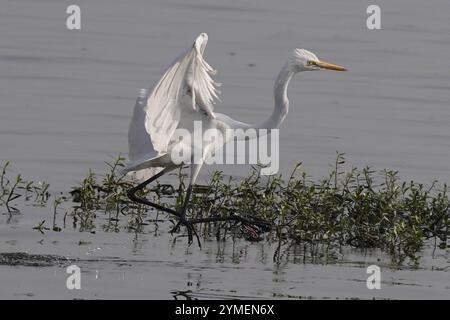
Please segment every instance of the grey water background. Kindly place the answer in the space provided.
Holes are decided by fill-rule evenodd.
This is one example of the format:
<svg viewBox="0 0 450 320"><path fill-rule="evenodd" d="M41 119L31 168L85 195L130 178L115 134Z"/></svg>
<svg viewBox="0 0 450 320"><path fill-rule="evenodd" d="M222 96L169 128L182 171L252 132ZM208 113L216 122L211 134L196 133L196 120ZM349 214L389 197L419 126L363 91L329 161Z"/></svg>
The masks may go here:
<svg viewBox="0 0 450 320"><path fill-rule="evenodd" d="M84 177L88 169L104 170L104 162L127 152L127 129L135 98L140 88L149 87L159 77L166 66L202 32L208 32L210 40L206 52L206 60L219 71L216 79L223 83L221 99L215 110L247 122L258 122L270 114L273 106L272 82L292 49L298 47L314 51L321 59L348 67L348 73L312 72L299 74L292 82L289 91L291 103L290 113L280 132L280 172L287 174L298 161L303 162L305 170L316 179L326 174L337 150L346 153L349 165L399 170L403 179L431 183L435 178L444 183L450 181L450 73L450 4L449 0L337 1L328 0L308 1L181 1L106 1L0 0L0 161L10 160L15 171L31 179L49 181L53 192L67 191ZM184 240L171 247L170 236L139 235L98 233L93 235L70 231L41 235L30 228L43 218L49 219L49 212L34 208L24 208L22 214L9 222L4 214L1 218L0 248L2 252L15 251L94 257L99 262L84 262L86 277L81 291L73 292L65 288L65 272L60 268L0 267L0 297L108 297L171 298L171 292L190 290L193 297L318 297L449 298L448 253L438 259L425 259L420 270L393 270L386 264L382 291L367 291L365 266L376 261L381 254L350 253L343 264L321 265L289 263L281 267L273 264L270 255L272 248L243 242L222 244L207 242L203 251L186 247ZM379 4L382 11L382 30L371 31L366 28L366 9L369 4ZM66 7L74 3L81 7L81 31L66 30ZM246 175L249 166L228 166L204 167L200 181L206 181L212 170L219 169L230 175Z"/></svg>

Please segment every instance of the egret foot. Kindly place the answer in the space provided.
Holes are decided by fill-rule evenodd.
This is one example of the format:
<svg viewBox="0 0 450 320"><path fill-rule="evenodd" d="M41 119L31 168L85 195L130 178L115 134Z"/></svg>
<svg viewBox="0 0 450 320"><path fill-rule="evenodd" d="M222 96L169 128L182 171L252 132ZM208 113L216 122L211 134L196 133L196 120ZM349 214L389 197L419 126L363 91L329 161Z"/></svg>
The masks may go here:
<svg viewBox="0 0 450 320"><path fill-rule="evenodd" d="M180 225L184 225L186 227L188 234L188 244L191 245L193 241L193 235L195 235L198 244L201 250L201 242L197 232L196 231L194 227L193 223L192 223L183 217L180 217L180 219L176 225L169 231L172 234L179 231L180 227Z"/></svg>

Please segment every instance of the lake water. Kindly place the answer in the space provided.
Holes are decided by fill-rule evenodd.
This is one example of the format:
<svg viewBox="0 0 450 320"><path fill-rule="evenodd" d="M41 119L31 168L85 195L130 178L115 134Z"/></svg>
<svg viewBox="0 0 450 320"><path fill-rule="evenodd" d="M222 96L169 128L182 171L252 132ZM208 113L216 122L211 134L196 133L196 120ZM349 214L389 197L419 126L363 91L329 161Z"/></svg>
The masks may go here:
<svg viewBox="0 0 450 320"><path fill-rule="evenodd" d="M326 174L337 150L346 153L349 165L399 170L402 178L427 183L436 180L450 182L450 59L450 2L446 0L421 1L413 0L377 1L381 7L382 31L366 29L366 9L371 1L243 1L167 0L153 1L75 1L81 8L82 30L68 31L65 26L67 2L47 0L1 0L0 29L0 161L10 160L15 171L30 179L49 181L52 192L67 191L82 179L89 167L102 172L105 162L127 151L127 128L138 89L151 86L168 64L202 32L210 34L205 59L219 71L217 80L223 83L221 100L215 109L246 122L258 122L270 114L273 103L272 89L274 78L294 47L313 50L321 59L348 67L347 73L313 72L299 74L290 85L291 106L288 118L281 128L280 164L282 173L288 173L296 162L303 162L305 170L317 179ZM164 227L157 238L150 232L137 236L125 232L117 234L99 232L94 235L69 230L42 235L30 228L43 218L49 219L49 211L25 206L21 214L8 221L6 214L1 216L0 252L20 251L78 257L86 275L83 290L75 292L65 289L65 269L56 266L42 268L0 266L0 297L172 298L178 292L188 291L191 298L343 297L450 298L449 252L442 252L434 259L428 254L418 270L389 268L388 259L377 252L366 253L350 252L337 264L321 265L292 261L279 267L270 260L273 248L259 244L206 242L202 252L180 240L173 247ZM367 290L365 267L381 258L383 269L383 290ZM210 172L217 169L236 176L246 175L249 166L227 166L204 167L199 181L207 180Z"/></svg>

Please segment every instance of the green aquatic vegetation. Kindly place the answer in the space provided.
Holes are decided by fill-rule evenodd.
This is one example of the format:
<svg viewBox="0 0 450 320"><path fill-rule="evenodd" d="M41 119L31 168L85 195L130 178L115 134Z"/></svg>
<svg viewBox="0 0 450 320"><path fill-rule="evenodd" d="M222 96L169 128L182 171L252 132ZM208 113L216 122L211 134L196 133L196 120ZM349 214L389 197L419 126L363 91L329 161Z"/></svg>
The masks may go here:
<svg viewBox="0 0 450 320"><path fill-rule="evenodd" d="M51 229L45 226L46 221L44 220L41 221L31 229L39 231L42 234L46 233L44 232Z"/></svg>
<svg viewBox="0 0 450 320"><path fill-rule="evenodd" d="M26 201L32 201L36 205L45 206L50 196L49 190L49 184L45 182L36 182L23 179L22 175L18 174L13 178L10 177L9 173L10 162L7 161L1 165L0 184L0 206L4 206L10 214L19 212L15 204L16 199L22 198Z"/></svg>
<svg viewBox="0 0 450 320"><path fill-rule="evenodd" d="M58 232L62 231L62 228L57 225L56 221L56 217L58 213L58 207L64 202L65 198L63 197L56 197L53 202L53 209L54 207L53 214L53 223L52 230L56 232Z"/></svg>
<svg viewBox="0 0 450 320"><path fill-rule="evenodd" d="M137 232L142 232L142 226L147 225L144 221L148 208L140 204L135 203L129 200L126 193L132 186L132 182L123 175L118 173L118 169L123 166L124 158L119 156L111 163L107 162L106 164L109 170L101 180L95 173L89 171L87 175L82 181L79 186L72 188L71 194L74 205L72 210L69 214L73 219L73 226L78 228L82 231L86 231L95 232L96 227L95 222L98 214L103 214L108 223L103 228L107 231L119 232L120 228L118 222L122 219L128 219L126 227Z"/></svg>
<svg viewBox="0 0 450 320"><path fill-rule="evenodd" d="M432 243L436 249L447 249L450 238L450 203L447 185L434 182L428 185L400 179L398 172L389 170L376 171L369 167L360 169L348 167L343 154L337 154L328 176L315 182L302 169L302 165L298 164L286 180L282 175L260 176L260 167L254 166L248 176L240 179L225 176L221 171L213 172L207 184L194 186L192 197L187 209L187 216L194 221L201 219L211 219L209 223L195 223L196 232L205 239L212 238L222 241L229 239L243 238L252 241L266 241L276 246L274 261L278 262L289 259L290 251L300 251L304 258L312 261L335 260L343 246L365 249L380 249L390 254L394 262L402 263L407 259L414 262L419 259L425 244ZM174 217L129 200L126 193L136 182L127 176L118 173L126 159L119 157L107 164L107 174L100 175L90 171L78 185L72 188L71 197L54 197L52 214L53 222L50 229L43 220L33 228L41 232L50 230L59 232L65 229L67 219L72 222L72 227L82 231L95 233L98 227L107 232L119 232L123 230L136 233L153 232L157 235L163 222L169 222L171 228L177 222ZM45 203L49 200L48 184L27 182L19 174L15 179L7 178L7 162L2 168L0 180L0 205L9 207L21 197L34 203ZM171 174L179 181L172 184L157 183L139 192L139 196L146 197L152 201L175 210L181 209L187 186L188 170L181 168ZM227 221L213 221L219 218L231 218ZM182 227L175 238L184 235ZM62 215L63 208L70 208Z"/></svg>
<svg viewBox="0 0 450 320"><path fill-rule="evenodd" d="M343 246L366 249L379 248L389 253L398 263L408 258L414 262L418 259L425 242L432 238L437 247L445 249L450 238L450 205L447 185L439 186L435 181L428 187L419 183L402 181L396 171L384 170L379 172L369 168L346 168L344 154L338 154L329 175L320 181L311 181L299 163L286 181L281 175L260 176L260 167L255 166L247 177L239 179L224 176L222 172L214 172L206 185L196 185L186 214L191 219L242 217L251 221L263 221L271 224L271 229L267 232L233 220L196 224L197 232L204 238L214 237L218 240L240 237L253 241L265 240L277 244L274 260L279 262L290 248L301 246L310 257L328 253ZM129 179L116 173L117 169L123 165L123 158L118 158L112 164L108 164L110 171L101 181L97 181L94 174L90 173L80 186L73 189L74 200L80 203L75 215L87 215L95 218L95 213L102 210L109 215L107 230L119 231L118 220L125 220L127 230L143 233L145 225L153 224L157 230L159 213L150 208L131 202L125 192L134 184ZM187 175L181 167L175 174L178 180L177 185L157 184L149 189L144 190L140 196L147 196L176 210L180 209L185 195Z"/></svg>
<svg viewBox="0 0 450 320"><path fill-rule="evenodd" d="M44 181L40 181L36 183L33 182L33 181L29 181L27 185L28 189L26 190L32 190L34 193L34 202L39 204L43 206L46 205L48 200L50 196L50 194L49 190L50 184Z"/></svg>

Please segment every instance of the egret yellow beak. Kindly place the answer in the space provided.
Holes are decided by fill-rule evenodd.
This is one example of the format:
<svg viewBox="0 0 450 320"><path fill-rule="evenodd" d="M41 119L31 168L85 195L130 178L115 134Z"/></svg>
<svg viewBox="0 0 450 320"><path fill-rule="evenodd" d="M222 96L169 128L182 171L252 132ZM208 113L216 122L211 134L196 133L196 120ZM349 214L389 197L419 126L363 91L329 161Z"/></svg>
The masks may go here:
<svg viewBox="0 0 450 320"><path fill-rule="evenodd" d="M323 69L337 71L347 71L347 69L341 66L329 63L322 61L315 61L315 64L319 67Z"/></svg>

